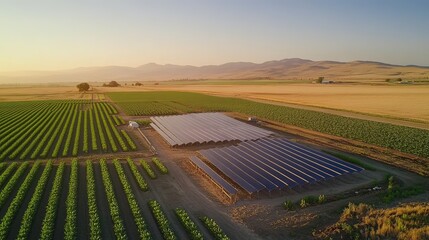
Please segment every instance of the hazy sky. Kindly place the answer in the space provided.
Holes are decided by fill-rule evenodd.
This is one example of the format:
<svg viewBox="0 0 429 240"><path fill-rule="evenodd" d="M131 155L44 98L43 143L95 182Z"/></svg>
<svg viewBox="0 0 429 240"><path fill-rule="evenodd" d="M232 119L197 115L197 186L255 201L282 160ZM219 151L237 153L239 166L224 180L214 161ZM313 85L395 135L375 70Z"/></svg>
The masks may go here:
<svg viewBox="0 0 429 240"><path fill-rule="evenodd" d="M244 61L261 62L296 57L317 60L337 60L341 61L364 60L381 61L396 64L412 64L429 66L429 1L357 0L340 0L336 1L318 0L312 1L224 0L125 1L51 1L4 1L0 3L0 71L31 70L52 70L88 66L116 65L135 66L151 62L195 65L218 64L233 61Z"/></svg>

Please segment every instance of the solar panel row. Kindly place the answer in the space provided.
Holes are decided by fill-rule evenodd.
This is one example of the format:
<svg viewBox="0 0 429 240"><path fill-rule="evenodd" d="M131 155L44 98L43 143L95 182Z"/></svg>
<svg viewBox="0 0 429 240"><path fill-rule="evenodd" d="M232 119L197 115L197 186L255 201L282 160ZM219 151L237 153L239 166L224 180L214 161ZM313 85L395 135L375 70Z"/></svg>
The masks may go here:
<svg viewBox="0 0 429 240"><path fill-rule="evenodd" d="M260 139L256 141L251 141L243 142L235 146L203 150L198 151L217 168L250 194L265 189L269 191L277 189L290 188L331 178L345 174L362 171L363 169L324 153L281 138L273 139Z"/></svg>
<svg viewBox="0 0 429 240"><path fill-rule="evenodd" d="M191 158L190 156L190 161L197 167L201 170L208 176L220 187L229 195L235 195L237 192L237 190L223 178L217 173L207 165L199 158L194 156L192 156Z"/></svg>
<svg viewBox="0 0 429 240"><path fill-rule="evenodd" d="M220 142L253 140L271 135L273 132L250 125L229 117L220 113L194 113L191 114L168 116L151 117L152 124L151 125L167 142L170 146L179 146L198 143L202 144L212 142L216 143Z"/></svg>

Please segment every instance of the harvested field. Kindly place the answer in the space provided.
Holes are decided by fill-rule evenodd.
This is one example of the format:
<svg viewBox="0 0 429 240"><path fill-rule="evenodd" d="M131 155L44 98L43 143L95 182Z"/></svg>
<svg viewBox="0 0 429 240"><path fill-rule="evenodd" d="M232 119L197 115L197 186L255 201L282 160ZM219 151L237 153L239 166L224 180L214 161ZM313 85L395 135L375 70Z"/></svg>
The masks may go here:
<svg viewBox="0 0 429 240"><path fill-rule="evenodd" d="M232 85L173 85L149 86L145 88L155 90L185 91L196 92L251 99L265 100L326 108L335 109L387 117L429 122L429 105L425 103L429 102L429 86L425 85L403 85L381 84L374 85L370 84L283 84L249 85L240 86Z"/></svg>

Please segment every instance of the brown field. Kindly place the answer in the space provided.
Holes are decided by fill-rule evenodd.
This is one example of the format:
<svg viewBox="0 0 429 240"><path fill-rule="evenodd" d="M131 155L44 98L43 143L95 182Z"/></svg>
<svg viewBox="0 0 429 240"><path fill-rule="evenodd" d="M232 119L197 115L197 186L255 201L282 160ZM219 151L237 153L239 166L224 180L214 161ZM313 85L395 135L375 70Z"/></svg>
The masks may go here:
<svg viewBox="0 0 429 240"><path fill-rule="evenodd" d="M332 84L328 85L314 84L280 84L278 85L171 85L153 86L147 88L161 90L176 90L200 92L238 97L271 101L342 110L374 115L384 116L392 118L408 119L416 121L420 121L429 122L429 86L425 85L416 86L392 85L380 85Z"/></svg>

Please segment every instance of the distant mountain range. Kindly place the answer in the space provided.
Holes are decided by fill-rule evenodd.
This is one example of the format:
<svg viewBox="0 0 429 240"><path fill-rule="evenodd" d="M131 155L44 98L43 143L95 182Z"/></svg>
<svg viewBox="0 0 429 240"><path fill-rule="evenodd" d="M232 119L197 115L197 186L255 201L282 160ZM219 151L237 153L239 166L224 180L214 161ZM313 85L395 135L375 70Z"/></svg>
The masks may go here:
<svg viewBox="0 0 429 240"><path fill-rule="evenodd" d="M388 64L384 63L367 61L340 62L334 61L314 61L296 58L265 62L260 64L248 62L233 62L220 65L209 65L200 67L185 65L161 65L153 63L142 65L138 67L111 66L99 67L85 67L67 70L57 71L34 71L12 72L0 72L0 83L57 82L80 82L84 81L93 82L105 82L114 80L119 81L158 81L188 79L303 79L316 78L320 76L335 80L364 80L371 79L404 78L420 79L429 77L429 67L416 66L412 65L405 66Z"/></svg>

